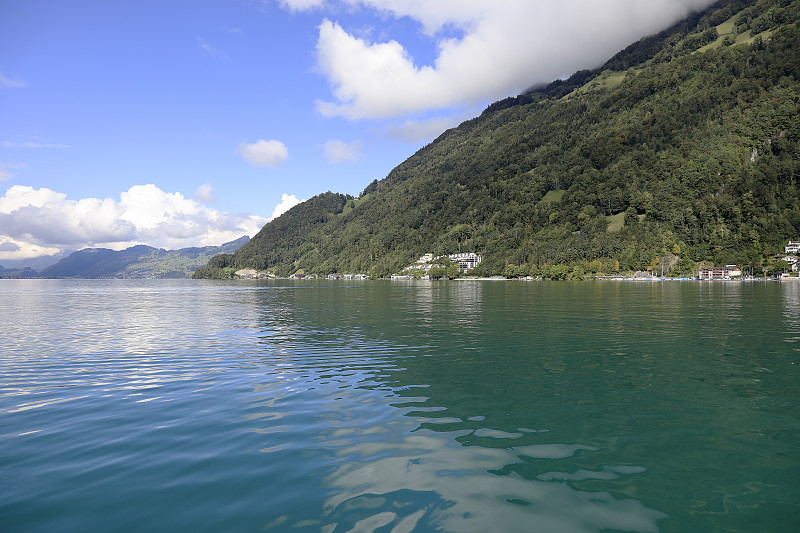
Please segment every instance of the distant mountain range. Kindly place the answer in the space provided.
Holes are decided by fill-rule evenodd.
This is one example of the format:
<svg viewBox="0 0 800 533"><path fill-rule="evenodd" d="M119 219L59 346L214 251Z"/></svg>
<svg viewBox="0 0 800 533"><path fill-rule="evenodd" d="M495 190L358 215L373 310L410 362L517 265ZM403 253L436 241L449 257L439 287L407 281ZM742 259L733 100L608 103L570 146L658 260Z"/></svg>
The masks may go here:
<svg viewBox="0 0 800 533"><path fill-rule="evenodd" d="M46 255L22 259L4 259L0 260L0 276L4 276L3 271L32 270L37 273L52 265L74 253L77 250L67 249L58 252L52 255Z"/></svg>
<svg viewBox="0 0 800 533"><path fill-rule="evenodd" d="M39 276L38 272L29 267L17 268L6 268L0 265L0 278L30 278Z"/></svg>
<svg viewBox="0 0 800 533"><path fill-rule="evenodd" d="M373 279L395 273L424 254L480 253L484 260L475 270L475 275L535 276L552 279L582 279L586 276L644 271L679 274L696 271L699 265L734 264L760 272L790 239L800 239L800 0L723 0L658 34L640 40L611 58L605 65L492 104L481 115L446 132L393 169L384 179L371 182L358 197L328 192L308 199L267 224L244 246L232 254L219 254L193 276L200 278L231 278L238 269L270 270L281 277L301 270L306 274L369 273Z"/></svg>
<svg viewBox="0 0 800 533"><path fill-rule="evenodd" d="M38 272L29 267L25 268L5 268L0 265L0 277L28 278L33 277L60 278L187 278L196 270L205 265L212 256L223 253L232 253L250 240L248 236L243 236L238 239L218 246L194 247L172 250L168 250L142 245L135 246L119 251L102 248L89 248L75 252Z"/></svg>

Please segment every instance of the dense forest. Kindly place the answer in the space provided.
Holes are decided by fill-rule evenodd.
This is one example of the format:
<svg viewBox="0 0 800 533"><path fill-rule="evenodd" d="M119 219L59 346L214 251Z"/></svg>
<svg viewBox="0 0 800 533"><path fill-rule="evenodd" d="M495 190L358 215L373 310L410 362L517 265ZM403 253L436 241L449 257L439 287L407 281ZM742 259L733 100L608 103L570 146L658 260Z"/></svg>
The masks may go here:
<svg viewBox="0 0 800 533"><path fill-rule="evenodd" d="M800 239L799 143L800 139L800 0L724 0L669 29L631 45L600 67L492 104L480 116L446 132L391 171L385 179L371 182L358 198L327 192L300 204L267 225L236 253L216 255L194 277L230 277L235 269L247 267L288 275L300 269L320 275L363 272L378 278L397 271L428 251L439 254L473 251L485 256L475 275L533 275L552 279L579 278L592 274L655 270L676 274L692 272L699 264L735 264L760 271L789 239Z"/></svg>

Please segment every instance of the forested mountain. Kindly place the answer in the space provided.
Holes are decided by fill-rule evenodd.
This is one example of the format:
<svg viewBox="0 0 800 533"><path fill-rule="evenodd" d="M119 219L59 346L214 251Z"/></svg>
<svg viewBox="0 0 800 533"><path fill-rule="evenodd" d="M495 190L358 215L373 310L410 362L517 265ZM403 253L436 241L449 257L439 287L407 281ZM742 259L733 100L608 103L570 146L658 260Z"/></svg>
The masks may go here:
<svg viewBox="0 0 800 533"><path fill-rule="evenodd" d="M490 105L482 115L449 130L394 169L384 180L371 182L358 198L328 192L304 202L268 224L247 244L232 254L216 256L194 277L227 277L237 268L249 267L287 275L301 268L307 273L368 272L375 277L395 272L427 251L440 254L474 250L485 257L475 274L535 275L556 278L665 268L665 273L690 272L698 263L760 267L790 239L800 239L799 145L800 139L800 0L724 0L672 28L631 45L597 70L580 72L569 78Z"/></svg>
<svg viewBox="0 0 800 533"><path fill-rule="evenodd" d="M102 248L89 248L75 252L41 272L40 277L117 278L187 278L216 254L233 252L250 240L248 236L244 236L220 246L194 247L172 250L166 250L143 245L138 245L119 251Z"/></svg>

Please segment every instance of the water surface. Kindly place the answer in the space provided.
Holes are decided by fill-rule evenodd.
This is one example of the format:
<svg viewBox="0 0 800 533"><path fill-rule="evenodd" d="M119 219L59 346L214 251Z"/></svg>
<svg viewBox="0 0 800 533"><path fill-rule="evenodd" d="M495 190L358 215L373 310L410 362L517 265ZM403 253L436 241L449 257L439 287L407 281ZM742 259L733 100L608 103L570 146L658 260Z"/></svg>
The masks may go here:
<svg viewBox="0 0 800 533"><path fill-rule="evenodd" d="M65 280L1 280L0 285L0 355L0 531L351 531L420 532L789 531L800 530L800 283L756 283L268 282Z"/></svg>

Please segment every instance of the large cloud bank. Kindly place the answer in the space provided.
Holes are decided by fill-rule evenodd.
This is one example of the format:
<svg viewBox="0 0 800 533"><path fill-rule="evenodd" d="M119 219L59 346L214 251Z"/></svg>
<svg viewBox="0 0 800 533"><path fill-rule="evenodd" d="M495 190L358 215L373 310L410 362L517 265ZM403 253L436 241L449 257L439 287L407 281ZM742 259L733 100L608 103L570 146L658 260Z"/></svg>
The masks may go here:
<svg viewBox="0 0 800 533"><path fill-rule="evenodd" d="M176 193L168 193L151 184L134 186L120 195L120 200L89 198L70 200L64 194L45 188L36 189L20 185L11 186L0 199L0 259L19 259L54 253L63 249L78 249L86 247L103 247L122 249L137 244L144 244L171 249L192 246L218 245L246 234L253 237L268 220L254 215L235 215L216 210Z"/></svg>
<svg viewBox="0 0 800 533"><path fill-rule="evenodd" d="M343 7L360 7L378 11L382 16L407 17L419 23L423 32L436 40L437 55L433 65L417 65L402 43L396 41L372 42L356 36L338 23L326 18L320 23L317 46L318 66L331 85L333 100L317 102L318 109L324 116L341 116L353 119L394 117L454 106L473 104L517 94L529 86L567 76L580 69L597 66L630 43L663 29L694 11L710 5L714 0L451 0L280 0L283 6L294 11L316 9L331 16Z"/></svg>

